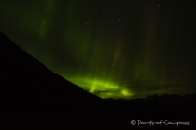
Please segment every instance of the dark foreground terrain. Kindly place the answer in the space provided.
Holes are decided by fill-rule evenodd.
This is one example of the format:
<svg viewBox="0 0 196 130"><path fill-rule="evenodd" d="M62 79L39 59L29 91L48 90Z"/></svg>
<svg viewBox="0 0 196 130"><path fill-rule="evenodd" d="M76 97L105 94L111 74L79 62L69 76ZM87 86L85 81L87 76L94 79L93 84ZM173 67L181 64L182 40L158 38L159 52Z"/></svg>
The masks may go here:
<svg viewBox="0 0 196 130"><path fill-rule="evenodd" d="M172 127L172 129L179 128L193 128L196 121L196 116L195 112L196 108L196 93L192 95L179 96L177 95L169 95L165 94L160 96L155 95L142 99L136 99L128 101L124 100L110 100L112 99L103 100L96 96L91 94L70 82L59 75L54 73L32 56L27 53L12 41L4 34L0 33L0 97L1 108L0 115L0 129L35 129L39 130L44 129L92 129L132 129L130 128L143 129L147 128L154 129L159 128L167 129Z"/></svg>

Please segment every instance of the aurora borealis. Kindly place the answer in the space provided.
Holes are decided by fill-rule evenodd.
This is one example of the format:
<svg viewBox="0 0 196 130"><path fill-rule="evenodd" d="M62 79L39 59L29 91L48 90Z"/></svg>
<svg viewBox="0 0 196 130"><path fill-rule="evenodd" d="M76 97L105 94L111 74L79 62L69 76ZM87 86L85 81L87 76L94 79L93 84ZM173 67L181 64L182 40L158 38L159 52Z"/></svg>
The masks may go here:
<svg viewBox="0 0 196 130"><path fill-rule="evenodd" d="M182 95L195 93L196 89L195 79L196 75L195 63L196 49L195 31L196 9L193 2L187 1L178 1L150 0L146 1L126 0L35 0L31 1L19 0L7 0L0 3L0 31L4 32L10 39L19 45L26 51L47 66L50 70L61 75L75 84L103 98L130 98L145 97L151 94L178 94Z"/></svg>

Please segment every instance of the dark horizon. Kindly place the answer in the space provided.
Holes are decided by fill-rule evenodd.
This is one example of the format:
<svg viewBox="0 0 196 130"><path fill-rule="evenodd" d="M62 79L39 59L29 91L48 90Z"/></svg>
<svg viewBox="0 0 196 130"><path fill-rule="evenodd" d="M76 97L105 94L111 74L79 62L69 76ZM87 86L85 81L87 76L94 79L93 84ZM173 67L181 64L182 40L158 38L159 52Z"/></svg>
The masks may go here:
<svg viewBox="0 0 196 130"><path fill-rule="evenodd" d="M94 94L98 91L104 91L98 95L103 98L110 98L121 99L147 97L148 95L175 94L181 95L192 94L196 91L195 76L196 78L195 59L196 54L195 47L196 49L195 31L194 27L196 18L195 14L196 10L194 2L186 1L180 2L175 0L168 2L163 0L138 2L133 0L125 1L116 0L110 1L94 1L84 0L70 1L59 0L27 1L21 0L17 1L11 0L1 2L0 9L0 31L5 33L12 41L16 42L19 46L37 59L45 65L52 71L61 75L66 79Z"/></svg>

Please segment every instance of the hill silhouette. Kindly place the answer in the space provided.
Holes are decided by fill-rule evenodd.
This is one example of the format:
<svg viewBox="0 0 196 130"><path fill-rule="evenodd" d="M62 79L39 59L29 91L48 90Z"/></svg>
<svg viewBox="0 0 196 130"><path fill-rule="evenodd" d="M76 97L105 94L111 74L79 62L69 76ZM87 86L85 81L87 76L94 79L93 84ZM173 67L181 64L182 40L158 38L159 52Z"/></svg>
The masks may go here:
<svg viewBox="0 0 196 130"><path fill-rule="evenodd" d="M196 120L196 115L194 111L196 110L196 94L182 96L165 94L160 96L156 95L150 95L146 98L142 99L126 100L114 100L110 99L104 100L71 83L60 75L52 72L47 67L23 50L13 42L4 34L0 31L0 58L1 62L0 67L0 100L1 104L0 121L0 127L14 127L28 126L51 125L80 124L77 128L81 128L81 124L89 124L94 124L91 129L97 127L94 123L102 123L107 124L99 128L105 128L107 125L109 130L113 126L120 129L132 127L131 120L140 121L165 121L163 120L173 121L190 122L192 126ZM150 124L141 126L149 128ZM138 125L134 126L138 128Z"/></svg>
<svg viewBox="0 0 196 130"><path fill-rule="evenodd" d="M21 124L24 119L28 122L27 118L31 120L39 118L47 118L48 121L50 117L52 121L56 118L68 121L73 122L84 120L93 120L94 117L97 118L96 115L100 115L98 110L102 105L104 101L100 98L73 84L61 76L52 72L45 66L40 62L20 48L20 47L13 42L4 34L0 32L0 58L1 62L0 67L0 82L1 90L0 99L3 113L1 113L1 119L4 123L6 118L10 122L11 119L19 121L15 124L19 124L21 118Z"/></svg>

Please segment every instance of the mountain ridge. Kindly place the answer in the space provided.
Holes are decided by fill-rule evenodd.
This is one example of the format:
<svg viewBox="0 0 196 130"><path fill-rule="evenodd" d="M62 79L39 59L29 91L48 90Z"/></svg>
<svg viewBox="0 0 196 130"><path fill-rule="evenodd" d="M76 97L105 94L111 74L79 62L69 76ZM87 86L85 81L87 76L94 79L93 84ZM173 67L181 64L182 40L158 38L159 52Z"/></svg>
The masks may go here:
<svg viewBox="0 0 196 130"><path fill-rule="evenodd" d="M13 114L18 116L23 115L33 116L36 115L45 115L46 117L52 115L56 116L60 116L63 118L75 120L76 119L86 119L90 117L92 118L96 116L95 112L99 113L99 106L103 105L103 100L72 83L58 74L51 72L46 66L23 50L17 45L13 42L4 34L0 31L0 56L1 62L0 66L1 88L0 100L2 104L2 110L5 112L1 115L8 116Z"/></svg>

